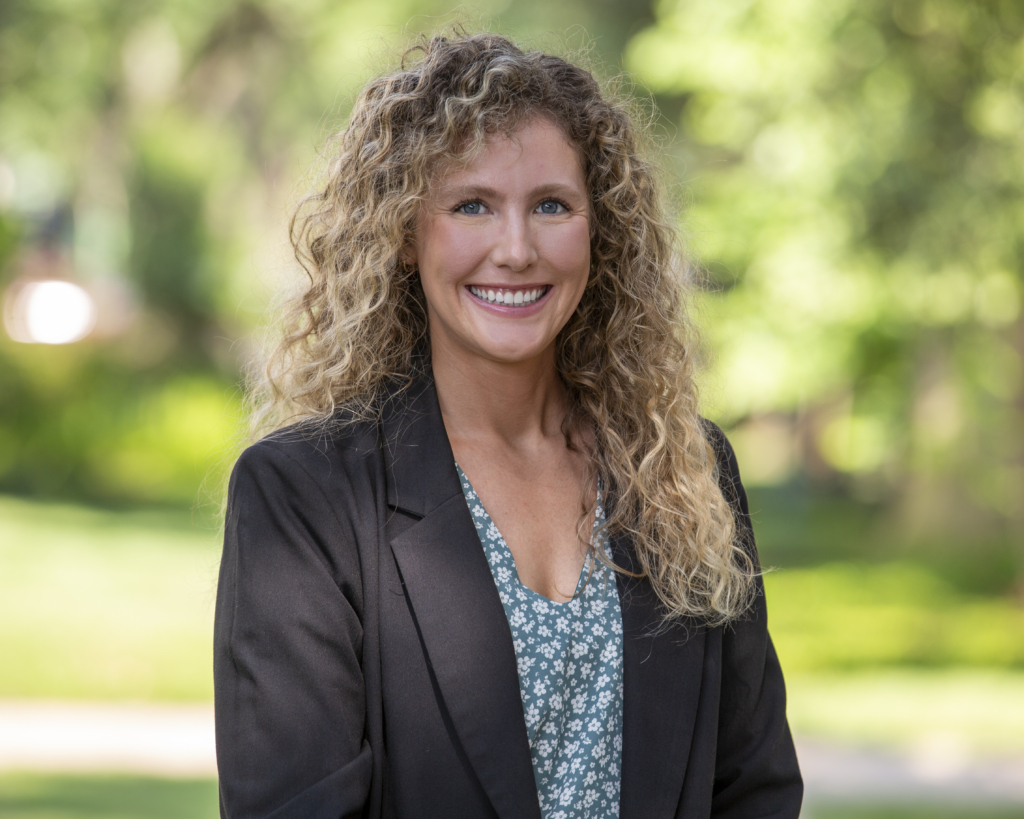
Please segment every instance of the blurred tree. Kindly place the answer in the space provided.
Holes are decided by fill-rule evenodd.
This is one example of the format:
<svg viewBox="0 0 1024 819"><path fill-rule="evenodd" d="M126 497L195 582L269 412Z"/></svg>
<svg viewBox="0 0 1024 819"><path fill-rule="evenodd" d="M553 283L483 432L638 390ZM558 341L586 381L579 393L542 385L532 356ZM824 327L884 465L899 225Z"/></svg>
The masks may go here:
<svg viewBox="0 0 1024 819"><path fill-rule="evenodd" d="M158 165L151 169L144 160L136 176L131 202L131 223L132 242L129 271L147 301L171 312L178 323L191 330L200 329L217 315L210 291L214 282L206 266L206 229L202 212L202 189L181 175L169 173Z"/></svg>
<svg viewBox="0 0 1024 819"><path fill-rule="evenodd" d="M98 325L87 340L64 347L19 344L0 335L0 490L110 500L190 502L205 478L215 497L243 427L238 381L250 353L246 338L272 298L295 274L284 232L291 206L303 192L303 176L327 133L338 126L356 89L393 54L394 44L454 21L506 31L548 48L589 47L596 62L616 67L629 36L654 20L645 2L569 0L556 4L535 0L487 0L455 11L441 0L302 0L143 0L6 0L0 4L0 283L51 276L73 279L88 288L98 303Z"/></svg>
<svg viewBox="0 0 1024 819"><path fill-rule="evenodd" d="M708 326L717 358L716 379L707 386L721 420L735 427L752 477L768 483L786 480L794 470L844 484L864 496L892 500L916 533L1024 540L1024 325L1021 318L1024 250L1024 6L1013 0L739 0L664 0L656 6L657 22L631 40L626 61L678 121L684 140L679 160L692 189L691 235L709 279Z"/></svg>

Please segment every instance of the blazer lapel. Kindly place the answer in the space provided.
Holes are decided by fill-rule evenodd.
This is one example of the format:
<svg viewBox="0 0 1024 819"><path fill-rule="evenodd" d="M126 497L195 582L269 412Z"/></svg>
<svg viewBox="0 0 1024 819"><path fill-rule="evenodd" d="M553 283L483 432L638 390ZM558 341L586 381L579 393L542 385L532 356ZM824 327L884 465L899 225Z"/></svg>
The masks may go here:
<svg viewBox="0 0 1024 819"><path fill-rule="evenodd" d="M662 629L659 602L648 580L618 574L618 582L622 611L624 642L623 662L624 694L622 770L620 798L620 819L665 819L674 816L679 802L693 735L700 693L705 637L704 627L696 623ZM631 550L620 538L611 548L616 561L625 568L634 569Z"/></svg>
<svg viewBox="0 0 1024 819"><path fill-rule="evenodd" d="M499 817L506 819L541 819L522 706L515 653L507 620L460 485L431 378L423 376L408 391L387 405L382 420L383 443L388 475L388 505L422 518L390 542L436 680L462 746Z"/></svg>

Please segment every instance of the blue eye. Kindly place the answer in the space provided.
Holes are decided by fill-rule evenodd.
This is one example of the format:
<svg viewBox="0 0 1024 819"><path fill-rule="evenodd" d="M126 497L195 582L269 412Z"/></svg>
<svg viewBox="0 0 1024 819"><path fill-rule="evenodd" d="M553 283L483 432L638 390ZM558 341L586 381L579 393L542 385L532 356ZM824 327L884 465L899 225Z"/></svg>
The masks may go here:
<svg viewBox="0 0 1024 819"><path fill-rule="evenodd" d="M457 212L467 215L480 215L483 211L483 206L481 202L475 201L460 204L456 209Z"/></svg>
<svg viewBox="0 0 1024 819"><path fill-rule="evenodd" d="M538 212L548 215L558 214L567 210L564 204L556 200L551 199L543 202L537 208Z"/></svg>

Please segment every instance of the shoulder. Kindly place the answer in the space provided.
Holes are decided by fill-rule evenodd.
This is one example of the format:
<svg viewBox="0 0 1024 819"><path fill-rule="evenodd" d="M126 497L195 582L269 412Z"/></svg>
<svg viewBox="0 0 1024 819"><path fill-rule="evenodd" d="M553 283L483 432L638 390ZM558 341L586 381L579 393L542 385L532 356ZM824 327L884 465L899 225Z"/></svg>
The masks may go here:
<svg viewBox="0 0 1024 819"><path fill-rule="evenodd" d="M229 506L240 501L284 503L290 507L315 507L340 513L344 506L360 505L360 498L369 499L379 471L380 453L376 424L337 417L325 424L301 423L277 430L246 448L237 459L232 472L229 487Z"/></svg>
<svg viewBox="0 0 1024 819"><path fill-rule="evenodd" d="M719 481L725 491L728 485L731 490L741 487L740 472L735 452L726 435L718 425L706 418L700 418L705 437L712 448L716 458Z"/></svg>
<svg viewBox="0 0 1024 819"><path fill-rule="evenodd" d="M247 447L239 456L235 465L235 471L258 472L269 470L306 474L313 479L326 479L337 473L340 467L345 472L379 451L377 429L371 422L351 420L340 413L328 421L315 423L302 422L275 431Z"/></svg>
<svg viewBox="0 0 1024 819"><path fill-rule="evenodd" d="M353 601L358 597L362 545L375 542L378 518L378 485L383 481L373 425L344 424L313 427L303 424L278 430L245 449L235 463L228 488L225 521L225 560L239 564L238 572L259 574L265 571L293 579L307 572L317 573L325 569Z"/></svg>
<svg viewBox="0 0 1024 819"><path fill-rule="evenodd" d="M741 479L740 472L735 452L726 435L716 423L701 417L705 435L715 454L718 483L725 499L732 509L741 535L749 550L754 556L755 564L758 560L750 515L749 501Z"/></svg>

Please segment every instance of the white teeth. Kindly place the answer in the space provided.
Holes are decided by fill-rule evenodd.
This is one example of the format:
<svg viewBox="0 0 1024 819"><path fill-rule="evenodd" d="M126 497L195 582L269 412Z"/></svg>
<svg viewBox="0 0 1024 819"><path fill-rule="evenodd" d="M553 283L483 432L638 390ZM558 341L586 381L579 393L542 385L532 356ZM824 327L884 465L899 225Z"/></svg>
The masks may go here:
<svg viewBox="0 0 1024 819"><path fill-rule="evenodd" d="M475 286L469 286L471 293L478 298L492 303L521 306L531 304L545 293L545 288L538 288L525 291L496 291L492 289L484 290Z"/></svg>

